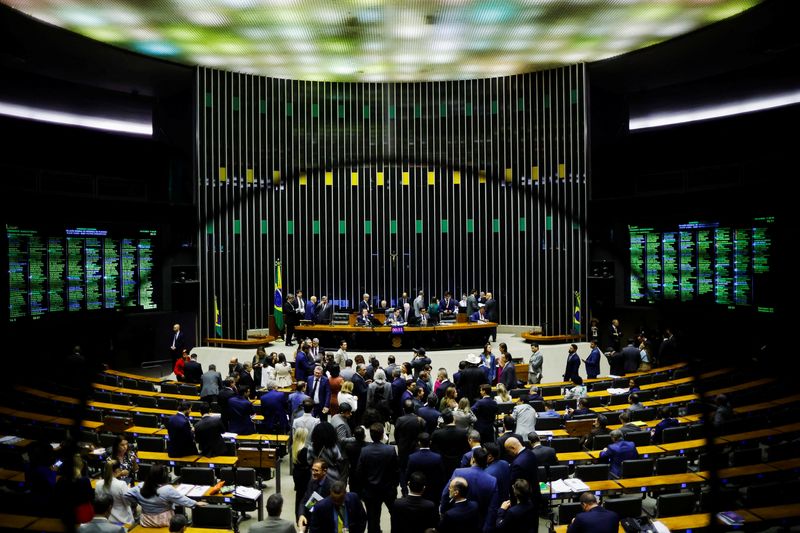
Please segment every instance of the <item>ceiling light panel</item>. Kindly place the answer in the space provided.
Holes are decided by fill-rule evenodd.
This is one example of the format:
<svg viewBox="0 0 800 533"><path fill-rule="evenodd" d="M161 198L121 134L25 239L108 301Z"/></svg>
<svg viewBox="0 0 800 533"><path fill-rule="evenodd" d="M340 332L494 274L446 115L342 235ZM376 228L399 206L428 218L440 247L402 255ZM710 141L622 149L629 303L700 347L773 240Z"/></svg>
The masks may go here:
<svg viewBox="0 0 800 533"><path fill-rule="evenodd" d="M401 0L160 0L149 1L123 0L100 2L93 0L0 0L31 16L103 42L164 59L243 72L307 80L346 81L416 81L491 77L603 59L655 44L737 14L757 4L761 0L571 0L428 0L420 3Z"/></svg>

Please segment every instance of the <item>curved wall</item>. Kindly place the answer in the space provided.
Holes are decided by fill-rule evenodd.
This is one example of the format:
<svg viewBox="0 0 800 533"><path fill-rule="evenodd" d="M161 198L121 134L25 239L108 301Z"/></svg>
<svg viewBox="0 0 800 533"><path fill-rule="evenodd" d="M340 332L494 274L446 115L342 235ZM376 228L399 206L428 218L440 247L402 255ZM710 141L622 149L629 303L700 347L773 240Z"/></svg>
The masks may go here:
<svg viewBox="0 0 800 533"><path fill-rule="evenodd" d="M244 75L203 68L197 71L197 199L199 219L200 336L214 336L214 296L218 297L225 337L244 337L248 328L266 327L273 304L274 261L282 260L283 288L356 304L363 292L391 301L404 291L440 295L448 289L458 296L472 288L494 292L503 324L543 325L549 334L572 331L576 290L585 293L587 247L584 221L587 196L587 98L585 68L581 65L554 70L492 79L404 84L356 84L294 81Z"/></svg>

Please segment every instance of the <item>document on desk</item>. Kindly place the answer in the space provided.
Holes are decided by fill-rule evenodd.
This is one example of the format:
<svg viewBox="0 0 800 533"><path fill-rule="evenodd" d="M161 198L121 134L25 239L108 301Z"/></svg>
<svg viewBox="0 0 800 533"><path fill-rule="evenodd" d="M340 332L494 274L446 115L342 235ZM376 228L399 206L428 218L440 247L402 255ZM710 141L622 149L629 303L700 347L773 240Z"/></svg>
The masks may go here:
<svg viewBox="0 0 800 533"><path fill-rule="evenodd" d="M192 484L186 484L182 483L174 487L176 491L178 491L181 495L185 496L196 486Z"/></svg>
<svg viewBox="0 0 800 533"><path fill-rule="evenodd" d="M0 443L10 445L16 444L16 443L21 441L22 439L21 437L15 436L7 436L0 438Z"/></svg>
<svg viewBox="0 0 800 533"><path fill-rule="evenodd" d="M198 498L203 497L206 493L212 486L200 485L196 485L185 495L191 498Z"/></svg>
<svg viewBox="0 0 800 533"><path fill-rule="evenodd" d="M238 435L237 433L227 432L223 433L222 432L221 437L224 439L235 439Z"/></svg>
<svg viewBox="0 0 800 533"><path fill-rule="evenodd" d="M240 497L252 500L257 500L261 495L261 490L252 487L242 486L237 486L234 492L234 495Z"/></svg>
<svg viewBox="0 0 800 533"><path fill-rule="evenodd" d="M566 479L553 480L551 491L553 494L560 493L576 493L588 491L589 487L579 479L568 478Z"/></svg>

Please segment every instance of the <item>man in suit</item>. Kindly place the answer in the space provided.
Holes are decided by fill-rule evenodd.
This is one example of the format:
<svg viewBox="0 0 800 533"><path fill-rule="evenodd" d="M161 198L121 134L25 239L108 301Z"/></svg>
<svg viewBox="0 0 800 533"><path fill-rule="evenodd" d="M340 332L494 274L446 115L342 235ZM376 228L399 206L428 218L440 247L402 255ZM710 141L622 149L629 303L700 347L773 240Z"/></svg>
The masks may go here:
<svg viewBox="0 0 800 533"><path fill-rule="evenodd" d="M414 299L413 304L414 316L418 321L422 315L421 310L426 307L424 300L424 291L418 291L418 296Z"/></svg>
<svg viewBox="0 0 800 533"><path fill-rule="evenodd" d="M627 345L622 350L622 357L624 361L624 369L625 373L635 372L638 370L641 360L640 350L634 344L634 338L627 338Z"/></svg>
<svg viewBox="0 0 800 533"><path fill-rule="evenodd" d="M539 384L542 378L543 356L540 350L538 342L531 342L531 354L529 360L528 383L531 384Z"/></svg>
<svg viewBox="0 0 800 533"><path fill-rule="evenodd" d="M439 525L436 530L440 533L481 533L483 524L480 520L480 516L477 503L466 498L469 490L468 483L463 477L456 477L451 480L448 487L449 500L447 509L442 515Z"/></svg>
<svg viewBox="0 0 800 533"><path fill-rule="evenodd" d="M411 304L411 300L407 292L403 291L401 295L398 299L396 307L403 308L405 304Z"/></svg>
<svg viewBox="0 0 800 533"><path fill-rule="evenodd" d="M619 419L621 426L617 429L622 433L623 439L626 434L636 432L642 431L642 428L630 422L630 414L627 410L619 414Z"/></svg>
<svg viewBox="0 0 800 533"><path fill-rule="evenodd" d="M195 444L192 425L189 420L190 406L189 402L181 402L178 412L169 418L166 425L169 439L167 445L167 452L170 457L181 457L197 454L197 449Z"/></svg>
<svg viewBox="0 0 800 533"><path fill-rule="evenodd" d="M309 300L306 304L305 309L305 314L304 319L312 322L316 322L316 316L317 310L318 300L316 296L312 295Z"/></svg>
<svg viewBox="0 0 800 533"><path fill-rule="evenodd" d="M480 357L475 354L468 354L464 370L461 373L458 383L458 392L459 398L466 397L473 403L479 397L480 385L489 383L487 376L483 369L478 366L481 362Z"/></svg>
<svg viewBox="0 0 800 533"><path fill-rule="evenodd" d="M280 493L274 493L267 498L266 507L268 516L266 520L261 522L257 522L251 525L249 529L250 533L295 533L295 527L293 523L287 520L279 518L282 512L283 498Z"/></svg>
<svg viewBox="0 0 800 533"><path fill-rule="evenodd" d="M532 492L532 502L534 507L538 509L541 498L541 492L539 488L538 473L538 461L533 451L524 447L518 439L511 437L505 441L505 448L514 459L511 465L511 485L518 479L525 479L530 485Z"/></svg>
<svg viewBox="0 0 800 533"><path fill-rule="evenodd" d="M535 431L527 434L528 441L531 445L531 449L537 459L539 465L542 466L547 465L552 466L556 466L558 462L557 454L555 449L551 447L542 445L540 438Z"/></svg>
<svg viewBox="0 0 800 533"><path fill-rule="evenodd" d="M314 371L315 363L311 354L306 351L309 349L308 344L304 343L300 351L297 352L295 362L295 381L307 381L309 377Z"/></svg>
<svg viewBox="0 0 800 533"><path fill-rule="evenodd" d="M516 421L516 432L521 435L523 440L527 440L527 435L532 431L534 431L537 418L536 410L530 405L526 403L520 403L515 405L510 416Z"/></svg>
<svg viewBox="0 0 800 533"><path fill-rule="evenodd" d="M297 300L293 294L288 294L286 300L283 305L283 311L285 327L285 346L293 346L292 340L294 336L294 332L295 328L299 322L298 307Z"/></svg>
<svg viewBox="0 0 800 533"><path fill-rule="evenodd" d="M260 399L260 411L264 418L264 423L269 433L287 433L289 426L288 405L286 395L282 392L277 390L277 384L273 381L267 382L267 391Z"/></svg>
<svg viewBox="0 0 800 533"><path fill-rule="evenodd" d="M509 497L511 478L510 469L510 465L507 461L503 459L500 452L501 448L495 443L487 443L483 446L487 453L487 465L485 472L493 477L497 480L498 500L502 502L506 501Z"/></svg>
<svg viewBox="0 0 800 533"><path fill-rule="evenodd" d="M488 533L494 529L497 512L500 503L496 479L485 472L488 454L484 448L480 447L473 450L470 466L456 469L451 479L460 477L466 479L468 486L468 498L478 504L479 518L484 533ZM443 491L440 510L446 512L449 496L449 491Z"/></svg>
<svg viewBox="0 0 800 533"><path fill-rule="evenodd" d="M359 474L364 482L364 491L369 533L381 533L380 518L383 503L391 511L396 497L397 487L399 483L399 470L397 453L393 447L383 443L384 427L382 423L375 422L369 429L372 442L362 449L357 468Z"/></svg>
<svg viewBox="0 0 800 533"><path fill-rule="evenodd" d="M200 397L201 395L201 401L211 404L212 403L217 402L219 393L222 386L222 378L220 373L216 369L215 365L211 363L207 372L203 373L200 380L201 384Z"/></svg>
<svg viewBox="0 0 800 533"><path fill-rule="evenodd" d="M110 493L102 492L96 492L94 495L93 506L95 515L90 522L81 525L77 530L80 533L125 533L126 529L122 526L112 523L108 520L114 501Z"/></svg>
<svg viewBox="0 0 800 533"><path fill-rule="evenodd" d="M579 355L577 353L578 348L576 344L571 344L568 350L568 354L565 372L563 376L564 381L569 382L571 381L573 376L579 376L579 369L581 362Z"/></svg>
<svg viewBox="0 0 800 533"><path fill-rule="evenodd" d="M449 478L460 463L461 458L469 449L467 437L467 430L456 427L452 412L445 410L442 414L442 426L433 433L431 437L431 449L440 454L442 458L446 476Z"/></svg>
<svg viewBox="0 0 800 533"><path fill-rule="evenodd" d="M469 322L476 323L483 323L488 322L488 318L486 314L485 307L481 303L478 310L469 315Z"/></svg>
<svg viewBox="0 0 800 533"><path fill-rule="evenodd" d="M181 330L181 325L177 323L173 325L170 346L170 353L173 366L176 361L182 356L183 350L189 348L185 335Z"/></svg>
<svg viewBox="0 0 800 533"><path fill-rule="evenodd" d="M364 508L358 495L346 490L346 482L340 481L331 484L330 495L315 505L311 517L309 529L309 533L336 533L340 531L345 531L351 533L364 533L368 515L365 515Z"/></svg>
<svg viewBox="0 0 800 533"><path fill-rule="evenodd" d="M599 458L604 461L610 463L610 473L616 477L621 476L621 465L624 460L639 459L639 454L634 443L623 440L623 433L619 430L613 430L610 435L613 442L601 451Z"/></svg>
<svg viewBox="0 0 800 533"><path fill-rule="evenodd" d="M499 383L503 383L505 385L507 392L517 388L517 379L515 366L508 352L501 354L501 360L502 368Z"/></svg>
<svg viewBox="0 0 800 533"><path fill-rule="evenodd" d="M525 438L516 431L517 425L516 419L511 415L505 415L502 420L503 424L503 433L498 436L497 443L501 457L509 463L513 462L514 456L505 449L505 443L509 438L513 437L522 443Z"/></svg>
<svg viewBox="0 0 800 533"><path fill-rule="evenodd" d="M443 316L449 316L454 315L458 313L458 304L455 299L452 298L452 293L449 291L445 291L443 298L440 301L440 314Z"/></svg>
<svg viewBox="0 0 800 533"><path fill-rule="evenodd" d="M418 435L424 430L424 420L414 413L414 406L412 400L405 400L402 404L403 415L397 418L395 425L394 435L397 446L400 474L400 479L401 493L405 496L408 492L406 485L406 471L409 456L414 450L417 444Z"/></svg>
<svg viewBox="0 0 800 533"><path fill-rule="evenodd" d="M619 351L621 347L622 333L618 319L612 319L611 323L610 332L610 342L611 348L615 351Z"/></svg>
<svg viewBox="0 0 800 533"><path fill-rule="evenodd" d="M577 514L567 529L567 533L615 533L618 531L620 520L617 514L598 505L596 497L592 492L585 492L580 497L581 508L583 512Z"/></svg>
<svg viewBox="0 0 800 533"><path fill-rule="evenodd" d="M368 385L364 377L366 373L366 365L363 363L359 363L356 368L356 371L353 375L351 380L353 384L353 395L358 399L358 406L354 414L354 419L353 421L355 425L360 425L363 414L366 408L368 388Z"/></svg>
<svg viewBox="0 0 800 533"><path fill-rule="evenodd" d="M333 314L333 305L329 303L327 296L323 295L320 299L320 303L317 305L316 314L316 323L321 324L330 324Z"/></svg>
<svg viewBox="0 0 800 533"><path fill-rule="evenodd" d="M310 519L312 510L320 501L316 501L310 507L308 504L315 492L320 498L325 498L330 494L332 482L327 476L328 465L324 459L315 459L311 466L311 477L305 492L301 498L296 502L298 519L297 523L299 531L304 531Z"/></svg>
<svg viewBox="0 0 800 533"><path fill-rule="evenodd" d="M495 438L494 429L494 423L499 409L497 403L491 396L491 385L483 383L480 387L480 392L481 398L472 406L472 410L476 417L476 421L473 427L480 433L482 442L494 442Z"/></svg>
<svg viewBox="0 0 800 533"><path fill-rule="evenodd" d="M195 439L199 449L200 454L207 457L222 455L226 452L226 447L221 434L225 432L221 417L210 415L210 407L208 403L203 402L199 409L202 416L200 420L196 422L194 427Z"/></svg>
<svg viewBox="0 0 800 533"><path fill-rule="evenodd" d="M242 367L242 369L239 373L239 377L237 385L240 391L246 388L251 392L255 391L256 385L254 379L252 375L252 368L251 363L245 362Z"/></svg>
<svg viewBox="0 0 800 533"><path fill-rule="evenodd" d="M217 400L220 411L222 422L226 429L228 428L230 418L229 401L231 398L237 395L237 391L235 387L235 382L233 377L228 377L223 381L223 385L219 390Z"/></svg>
<svg viewBox="0 0 800 533"><path fill-rule="evenodd" d="M295 293L297 322L305 318L306 309L310 305L304 297L302 290L297 290Z"/></svg>
<svg viewBox="0 0 800 533"><path fill-rule="evenodd" d="M185 363L184 370L184 379L186 383L201 384L203 371L202 366L197 360L197 354L193 352L190 356L190 360Z"/></svg>
<svg viewBox="0 0 800 533"><path fill-rule="evenodd" d="M366 310L368 315L372 313L372 306L369 301L370 296L367 292L362 295L362 299L359 303L358 313L363 315L363 311Z"/></svg>
<svg viewBox="0 0 800 533"><path fill-rule="evenodd" d="M469 295L466 300L466 313L467 317L473 316L472 315L479 310L478 304L477 297L478 292L476 289L472 289Z"/></svg>
<svg viewBox="0 0 800 533"><path fill-rule="evenodd" d="M492 292L487 292L486 297L485 307L486 311L486 316L489 322L493 322L497 323L499 321L497 303L493 296ZM492 342L496 342L497 332L497 327L493 328L491 333L492 337Z"/></svg>
<svg viewBox="0 0 800 533"><path fill-rule="evenodd" d="M424 474L426 481L423 496L430 501L435 504L439 503L441 491L445 484L446 476L445 478L444 467L441 454L435 452L430 449L431 442L431 438L428 433L422 432L418 438L418 443L419 449L409 456L406 471L406 475L409 480L411 475L416 472Z"/></svg>
<svg viewBox="0 0 800 533"><path fill-rule="evenodd" d="M255 433L255 426L251 417L254 413L254 409L253 405L249 400L249 389L246 387L241 387L238 394L232 397L228 401L228 412L229 416L228 429L230 432L243 435L247 435Z"/></svg>
<svg viewBox="0 0 800 533"><path fill-rule="evenodd" d="M437 427L439 418L441 415L437 408L438 403L438 399L436 395L430 394L427 399L426 404L417 410L417 415L423 419L425 424L423 430L429 434L433 433Z"/></svg>
<svg viewBox="0 0 800 533"><path fill-rule="evenodd" d="M588 379L596 379L600 372L600 367L601 353L597 345L597 340L590 340L590 353L584 361Z"/></svg>
<svg viewBox="0 0 800 533"><path fill-rule="evenodd" d="M408 477L408 495L395 501L391 515L391 533L424 533L428 528L433 528L437 525L439 517L435 504L423 496L427 481L425 475L419 471L415 471Z"/></svg>
<svg viewBox="0 0 800 533"><path fill-rule="evenodd" d="M323 420L327 418L327 414L330 407L330 398L331 394L328 379L323 374L323 368L318 365L314 369L313 375L308 378L307 387L309 396L313 401L315 406L313 414Z"/></svg>

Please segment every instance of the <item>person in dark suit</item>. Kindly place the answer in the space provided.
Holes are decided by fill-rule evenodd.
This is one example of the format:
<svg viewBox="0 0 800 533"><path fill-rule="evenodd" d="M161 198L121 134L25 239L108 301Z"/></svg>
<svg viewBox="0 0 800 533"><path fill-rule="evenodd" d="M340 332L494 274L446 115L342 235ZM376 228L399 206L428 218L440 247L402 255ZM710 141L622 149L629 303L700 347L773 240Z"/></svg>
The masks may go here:
<svg viewBox="0 0 800 533"><path fill-rule="evenodd" d="M256 386L252 374L252 365L248 362L244 362L242 369L239 373L239 379L237 383L237 387L239 388L240 392L246 388L250 392L254 392ZM245 397L249 398L249 395Z"/></svg>
<svg viewBox="0 0 800 533"><path fill-rule="evenodd" d="M565 372L563 376L564 381L570 382L573 376L579 376L579 369L581 362L580 358L577 353L578 348L576 344L571 344L568 350L568 354Z"/></svg>
<svg viewBox="0 0 800 533"><path fill-rule="evenodd" d="M634 339L632 338L627 339L627 345L622 350L622 358L624 362L624 372L627 373L635 372L638 370L641 360L640 349L634 345Z"/></svg>
<svg viewBox="0 0 800 533"><path fill-rule="evenodd" d="M399 464L401 493L405 496L408 492L406 485L406 470L410 454L415 450L419 434L424 430L424 420L414 413L414 403L410 400L405 400L402 406L403 416L398 417L395 423L394 437L397 445L398 458Z"/></svg>
<svg viewBox="0 0 800 533"><path fill-rule="evenodd" d="M283 498L280 493L276 493L269 496L266 503L267 517L265 521L255 523L250 526L249 532L254 533L295 533L295 527L293 523L287 520L279 518L282 512L283 502Z"/></svg>
<svg viewBox="0 0 800 533"><path fill-rule="evenodd" d="M318 302L316 296L312 295L307 303L305 307L305 313L303 318L313 323L316 322L316 317Z"/></svg>
<svg viewBox="0 0 800 533"><path fill-rule="evenodd" d="M663 431L668 428L680 426L680 422L671 416L669 407L665 406L660 408L659 413L662 419L655 427L652 432L652 440L653 444L661 444L663 439Z"/></svg>
<svg viewBox="0 0 800 533"><path fill-rule="evenodd" d="M451 479L462 478L466 480L468 485L468 492L467 497L478 504L479 518L484 533L488 533L493 530L500 501L496 478L485 472L488 454L484 448L474 448L470 466L465 468L459 468L454 471ZM442 494L440 510L446 512L449 496L448 491L444 490Z"/></svg>
<svg viewBox="0 0 800 533"><path fill-rule="evenodd" d="M599 456L600 461L610 462L610 473L616 477L621 476L621 465L624 460L639 459L639 454L634 443L622 440L624 436L620 430L613 430L610 434L612 443L602 450Z"/></svg>
<svg viewBox="0 0 800 533"><path fill-rule="evenodd" d="M315 493L323 498L327 497L330 493L332 482L327 476L328 466L325 460L319 458L313 461L310 471L311 477L303 494L296 502L296 513L298 517L297 524L301 532L307 526L311 516L311 510L315 505L309 503Z"/></svg>
<svg viewBox="0 0 800 533"><path fill-rule="evenodd" d="M502 503L498 511L495 531L498 533L536 533L538 530L538 516L536 512L536 508L532 502L532 492L529 483L523 479L517 479L512 486L515 503L512 507L512 500L507 500Z"/></svg>
<svg viewBox="0 0 800 533"><path fill-rule="evenodd" d="M167 452L170 457L181 457L197 454L197 448L195 444L192 426L189 420L190 406L189 402L182 402L177 413L169 418L166 425L169 439L167 445Z"/></svg>
<svg viewBox="0 0 800 533"><path fill-rule="evenodd" d="M255 433L255 426L251 417L254 413L254 409L253 405L248 399L249 389L243 387L239 389L239 394L232 396L228 401L228 412L229 416L228 429L230 432L243 435L247 435Z"/></svg>
<svg viewBox="0 0 800 533"><path fill-rule="evenodd" d="M321 324L330 324L333 314L333 306L328 300L327 296L322 296L316 310L316 323Z"/></svg>
<svg viewBox="0 0 800 533"><path fill-rule="evenodd" d="M317 365L314 369L313 375L308 378L307 386L308 394L314 403L315 407L313 412L314 416L320 418L328 413L330 406L330 402L331 392L328 380L323 374L323 370L321 366Z"/></svg>
<svg viewBox="0 0 800 533"><path fill-rule="evenodd" d="M528 441L531 445L531 449L536 457L539 465L545 465L554 466L558 464L558 460L556 450L551 447L542 445L540 438L536 432L530 432L528 435Z"/></svg>
<svg viewBox="0 0 800 533"><path fill-rule="evenodd" d="M442 426L433 433L431 437L431 449L435 452L439 453L442 457L446 477L449 478L458 466L462 457L469 449L467 437L467 430L456 427L452 412L445 410L442 414ZM482 376L484 374L479 370Z"/></svg>
<svg viewBox="0 0 800 533"><path fill-rule="evenodd" d="M494 429L494 424L499 408L496 401L490 396L491 392L491 385L487 384L480 385L481 398L472 406L472 410L476 417L474 428L481 434L481 442L494 442L495 438Z"/></svg>
<svg viewBox="0 0 800 533"><path fill-rule="evenodd" d="M610 344L611 348L615 351L619 351L621 348L622 333L618 319L612 319L610 329L609 328L610 336Z"/></svg>
<svg viewBox="0 0 800 533"><path fill-rule="evenodd" d="M477 297L478 293L477 289L472 289L469 295L466 300L466 305L465 309L467 317L471 317L479 309Z"/></svg>
<svg viewBox="0 0 800 533"><path fill-rule="evenodd" d="M369 301L370 296L366 293L362 294L362 299L359 303L359 309L358 314L362 314L365 309L368 315L372 313L372 306Z"/></svg>
<svg viewBox="0 0 800 533"><path fill-rule="evenodd" d="M491 292L487 292L486 296L486 300L485 304L486 316L489 322L499 322L499 319L497 301L493 298L493 294ZM497 329L496 327L491 330L492 342L496 342L497 333Z"/></svg>
<svg viewBox="0 0 800 533"><path fill-rule="evenodd" d="M500 448L496 443L485 443L484 447L487 453L487 465L485 472L493 477L497 480L498 501L502 502L508 499L509 495L511 475L510 472L510 464L501 457Z"/></svg>
<svg viewBox="0 0 800 533"><path fill-rule="evenodd" d="M235 387L235 383L233 377L228 377L223 382L222 386L219 391L217 398L218 405L220 410L221 419L226 429L228 428L230 418L229 399L237 395L237 391Z"/></svg>
<svg viewBox="0 0 800 533"><path fill-rule="evenodd" d="M489 321L488 317L486 314L485 306L480 306L478 310L469 315L469 322L480 323L484 323Z"/></svg>
<svg viewBox="0 0 800 533"><path fill-rule="evenodd" d="M412 474L416 472L424 474L426 481L423 496L435 504L439 503L440 495L446 480L442 458L440 454L435 452L430 449L431 441L431 436L424 432L419 435L418 441L419 449L409 456L406 472L409 479Z"/></svg>
<svg viewBox="0 0 800 533"><path fill-rule="evenodd" d="M190 356L190 360L185 363L184 370L184 378L186 383L200 384L202 380L202 373L203 375L202 365L197 360L197 354L193 353Z"/></svg>
<svg viewBox="0 0 800 533"><path fill-rule="evenodd" d="M298 305L295 296L292 294L288 294L283 306L283 311L285 327L285 346L293 346L292 340L294 336L294 332L295 328L299 322Z"/></svg>
<svg viewBox="0 0 800 533"><path fill-rule="evenodd" d="M425 421L424 431L430 434L437 428L439 418L441 415L437 408L438 403L438 399L436 395L430 394L426 400L426 404L417 411L417 415Z"/></svg>
<svg viewBox="0 0 800 533"><path fill-rule="evenodd" d="M617 514L598 505L596 497L592 492L585 492L580 497L580 501L583 512L577 514L567 529L567 533L615 533L618 531L620 520Z"/></svg>
<svg viewBox="0 0 800 533"><path fill-rule="evenodd" d="M446 290L441 301L440 299L440 312L441 316L454 315L458 313L458 304L456 300L452 298L452 293Z"/></svg>
<svg viewBox="0 0 800 533"><path fill-rule="evenodd" d="M260 401L260 411L264 418L264 424L269 433L286 433L289 428L289 422L287 398L285 394L277 390L276 382L272 381L267 384L267 393L261 396Z"/></svg>
<svg viewBox="0 0 800 533"><path fill-rule="evenodd" d="M173 365L182 355L184 350L190 348L185 335L181 330L181 325L177 323L173 325L170 346L170 350L171 360Z"/></svg>
<svg viewBox="0 0 800 533"><path fill-rule="evenodd" d="M396 497L397 487L399 483L399 469L397 452L393 447L383 443L384 433L384 427L382 423L376 422L371 425L369 429L372 442L362 449L357 469L364 483L365 502L367 511L368 528L370 533L380 533L380 518L383 503L391 511Z"/></svg>
<svg viewBox="0 0 800 533"><path fill-rule="evenodd" d="M482 531L482 526L477 503L467 499L467 494L469 489L467 481L461 477L456 477L451 480L448 487L449 500L447 510L443 513L437 529L437 533L478 533Z"/></svg>
<svg viewBox="0 0 800 533"><path fill-rule="evenodd" d="M408 486L409 494L395 501L391 515L391 533L424 533L427 529L436 527L439 517L435 504L423 496L427 481L423 472L415 471L408 477Z"/></svg>
<svg viewBox="0 0 800 533"><path fill-rule="evenodd" d="M472 405L479 396L479 392L481 384L489 383L487 376L483 369L479 367L481 360L479 356L475 354L468 354L465 367L461 372L458 382L458 393L459 398L463 397L467 397Z"/></svg>
<svg viewBox="0 0 800 533"><path fill-rule="evenodd" d="M222 387L222 378L220 373L216 369L215 364L209 365L209 370L201 375L201 383L202 383L200 392L201 400L210 404L218 401L218 397L220 390Z"/></svg>
<svg viewBox="0 0 800 533"><path fill-rule="evenodd" d="M589 356L584 360L586 372L589 379L596 379L600 372L601 351L597 346L597 341L593 339L590 343L590 348L591 350Z"/></svg>
<svg viewBox="0 0 800 533"><path fill-rule="evenodd" d="M506 450L514 457L511 467L511 481L512 485L518 479L525 479L530 485L532 492L532 502L538 513L538 506L541 499L541 493L539 488L538 473L538 461L535 454L530 450L524 447L519 440L513 437L506 440L505 445Z"/></svg>
<svg viewBox="0 0 800 533"><path fill-rule="evenodd" d="M517 384L516 369L509 353L507 352L502 352L502 346L506 343L500 343L501 349L501 357L502 371L498 383L505 384L506 390L510 391L517 388Z"/></svg>
<svg viewBox="0 0 800 533"><path fill-rule="evenodd" d="M346 491L346 482L338 481L331 484L330 495L319 502L313 508L309 528L309 533L336 533L340 531L347 531L351 533L361 533L365 531L367 517L360 499L357 494Z"/></svg>
<svg viewBox="0 0 800 533"><path fill-rule="evenodd" d="M207 457L222 455L226 452L226 447L221 434L225 432L221 417L210 415L210 407L208 403L203 402L199 409L202 416L200 420L195 423L195 439L199 449L200 454Z"/></svg>

